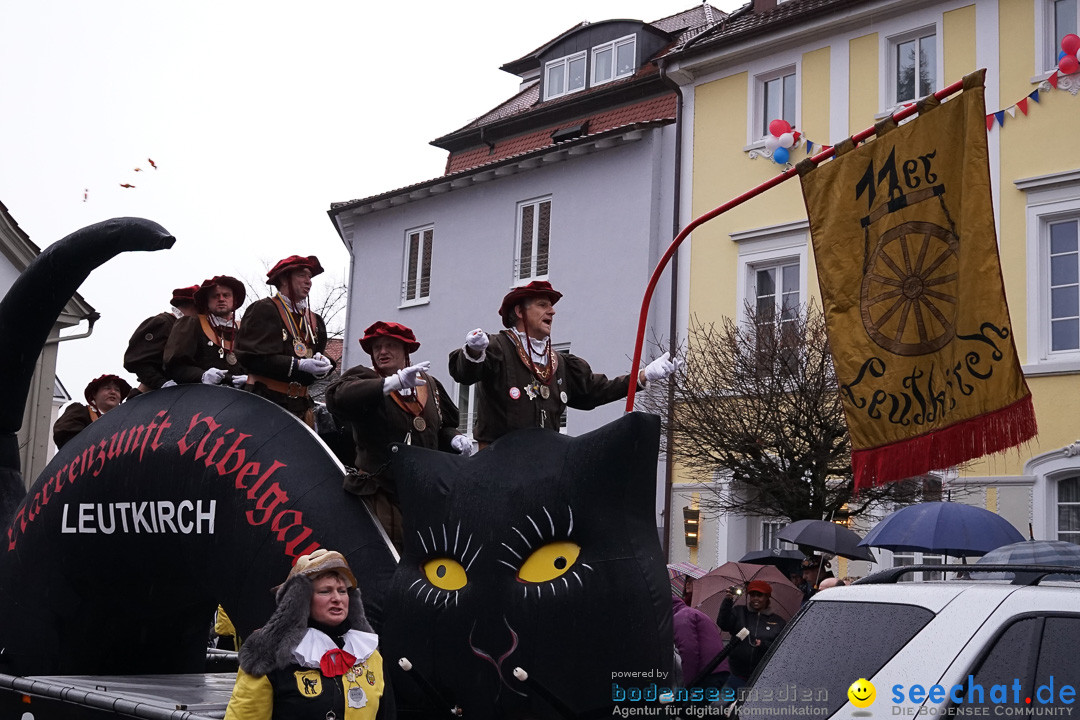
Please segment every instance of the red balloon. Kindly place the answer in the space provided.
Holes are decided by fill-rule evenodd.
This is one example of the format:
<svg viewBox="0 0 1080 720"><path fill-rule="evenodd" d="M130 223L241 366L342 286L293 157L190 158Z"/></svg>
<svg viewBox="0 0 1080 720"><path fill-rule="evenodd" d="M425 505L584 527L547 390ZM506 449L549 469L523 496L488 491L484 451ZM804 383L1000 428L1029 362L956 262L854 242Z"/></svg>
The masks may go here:
<svg viewBox="0 0 1080 720"><path fill-rule="evenodd" d="M1080 62L1075 55L1066 55L1059 61L1058 66L1060 72L1065 75L1070 75L1080 70Z"/></svg>
<svg viewBox="0 0 1080 720"><path fill-rule="evenodd" d="M786 120L780 119L775 119L769 122L769 131L773 136L778 137L787 132L790 132L792 128L790 124Z"/></svg>
<svg viewBox="0 0 1080 720"><path fill-rule="evenodd" d="M1080 36L1071 33L1064 36L1061 43L1061 47L1067 55L1071 55L1076 56L1080 50Z"/></svg>

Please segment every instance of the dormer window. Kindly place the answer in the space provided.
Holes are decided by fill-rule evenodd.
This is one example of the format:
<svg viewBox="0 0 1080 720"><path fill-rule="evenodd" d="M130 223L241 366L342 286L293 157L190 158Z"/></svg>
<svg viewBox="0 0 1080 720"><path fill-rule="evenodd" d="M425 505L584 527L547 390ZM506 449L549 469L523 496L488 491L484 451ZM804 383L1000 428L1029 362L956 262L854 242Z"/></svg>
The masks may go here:
<svg viewBox="0 0 1080 720"><path fill-rule="evenodd" d="M547 63L545 67L545 100L554 98L585 89L586 65L586 53L582 51Z"/></svg>
<svg viewBox="0 0 1080 720"><path fill-rule="evenodd" d="M633 34L592 48L592 78L590 83L594 86L632 75L636 70L636 39Z"/></svg>

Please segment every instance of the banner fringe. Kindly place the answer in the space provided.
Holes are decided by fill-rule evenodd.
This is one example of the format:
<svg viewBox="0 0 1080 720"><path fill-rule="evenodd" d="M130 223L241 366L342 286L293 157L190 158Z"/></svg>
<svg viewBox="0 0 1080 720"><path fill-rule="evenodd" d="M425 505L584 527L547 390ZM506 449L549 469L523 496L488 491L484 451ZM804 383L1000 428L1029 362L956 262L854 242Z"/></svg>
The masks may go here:
<svg viewBox="0 0 1080 720"><path fill-rule="evenodd" d="M998 453L1026 442L1037 435L1037 424L1031 393L1014 403L995 411L910 439L871 449L853 450L852 460L856 494L862 487L870 487L921 475L932 470L947 468L984 455Z"/></svg>

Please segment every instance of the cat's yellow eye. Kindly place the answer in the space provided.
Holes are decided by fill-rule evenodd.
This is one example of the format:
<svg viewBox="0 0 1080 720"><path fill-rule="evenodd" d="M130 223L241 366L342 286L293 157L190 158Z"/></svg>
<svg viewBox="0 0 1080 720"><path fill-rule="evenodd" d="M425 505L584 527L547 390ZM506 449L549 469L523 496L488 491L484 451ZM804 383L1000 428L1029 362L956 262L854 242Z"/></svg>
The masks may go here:
<svg viewBox="0 0 1080 720"><path fill-rule="evenodd" d="M518 579L525 582L544 582L554 580L562 575L573 566L577 559L581 548L576 544L568 541L550 542L537 549L528 557L520 568L518 574Z"/></svg>
<svg viewBox="0 0 1080 720"><path fill-rule="evenodd" d="M436 587L443 590L452 591L462 588L467 582L467 575L462 565L455 560L448 558L437 558L427 561L423 566L423 571L428 581Z"/></svg>

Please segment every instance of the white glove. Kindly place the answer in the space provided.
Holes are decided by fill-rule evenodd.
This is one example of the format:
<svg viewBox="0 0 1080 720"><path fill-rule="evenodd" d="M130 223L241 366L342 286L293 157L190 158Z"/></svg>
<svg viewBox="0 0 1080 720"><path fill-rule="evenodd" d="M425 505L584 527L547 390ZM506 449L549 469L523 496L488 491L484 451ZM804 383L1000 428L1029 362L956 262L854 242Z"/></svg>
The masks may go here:
<svg viewBox="0 0 1080 720"><path fill-rule="evenodd" d="M418 364L404 368L385 378L383 390L384 394L405 389L410 389L421 385L425 385L426 381L420 376L420 372L426 372L430 367L430 361L425 361Z"/></svg>
<svg viewBox="0 0 1080 720"><path fill-rule="evenodd" d="M248 375L238 375L232 377L231 382L234 387L240 388L247 384Z"/></svg>
<svg viewBox="0 0 1080 720"><path fill-rule="evenodd" d="M457 435L452 438L451 443L452 448L465 457L471 456L474 452L474 447L471 441L464 435Z"/></svg>
<svg viewBox="0 0 1080 720"><path fill-rule="evenodd" d="M216 368L210 368L202 374L201 382L204 384L217 385L221 383L227 373L227 370Z"/></svg>
<svg viewBox="0 0 1080 720"><path fill-rule="evenodd" d="M467 333L466 338L466 346L474 350L479 354L483 352L488 347L489 339L486 333L482 329L478 328Z"/></svg>
<svg viewBox="0 0 1080 720"><path fill-rule="evenodd" d="M675 373L682 364L678 358L674 361L669 360L669 352L665 352L662 356L658 357L647 365L644 370L646 382L652 382L663 379Z"/></svg>
<svg viewBox="0 0 1080 720"><path fill-rule="evenodd" d="M298 369L311 374L317 378L322 378L330 372L333 366L331 361L320 353L316 353L314 357L310 358L305 358L298 360Z"/></svg>

